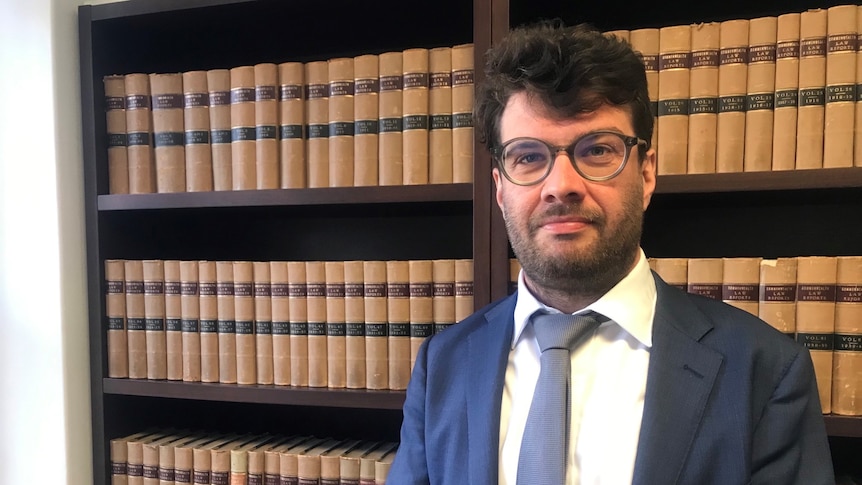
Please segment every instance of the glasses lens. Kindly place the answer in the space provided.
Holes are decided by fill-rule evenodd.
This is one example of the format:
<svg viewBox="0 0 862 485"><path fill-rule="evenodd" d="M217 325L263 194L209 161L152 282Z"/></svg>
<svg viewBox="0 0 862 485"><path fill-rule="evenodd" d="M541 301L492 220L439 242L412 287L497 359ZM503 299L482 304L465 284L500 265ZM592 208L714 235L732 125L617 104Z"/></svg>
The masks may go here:
<svg viewBox="0 0 862 485"><path fill-rule="evenodd" d="M580 139L574 147L574 154L575 162L580 170L588 177L605 177L614 174L626 159L628 150L623 139L618 135L610 133L597 133Z"/></svg>
<svg viewBox="0 0 862 485"><path fill-rule="evenodd" d="M510 178L520 183L528 183L536 181L544 176L552 159L552 155L547 145L539 140L527 139L520 139L509 144L504 147L501 158L504 169Z"/></svg>

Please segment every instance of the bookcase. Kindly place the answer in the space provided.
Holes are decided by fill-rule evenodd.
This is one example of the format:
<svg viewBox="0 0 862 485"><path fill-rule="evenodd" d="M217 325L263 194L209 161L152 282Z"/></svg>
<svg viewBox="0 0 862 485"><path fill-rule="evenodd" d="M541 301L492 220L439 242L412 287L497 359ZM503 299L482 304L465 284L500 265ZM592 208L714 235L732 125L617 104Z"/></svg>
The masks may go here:
<svg viewBox="0 0 862 485"><path fill-rule="evenodd" d="M588 21L603 30L629 29L778 14L841 3L794 1L777 9L764 1L694 2L670 10L649 2L635 8L618 0L586 5L545 0L443 0L430 4L383 1L286 2L279 0L134 0L79 8L79 19L91 356L91 384L95 484L110 483L108 440L155 425L230 431L302 433L368 439L397 440L404 392L189 383L107 378L104 261L108 259L306 260L473 258L474 266L474 303L477 308L507 294L510 250L500 214L493 200L490 158L480 144L475 145L474 183L404 186L254 190L160 194L112 195L108 191L107 146L103 76L135 72L154 73L231 67L265 62L308 61L413 48L474 43L477 83L482 79L482 53L511 26L546 17L561 17L569 23ZM862 168L803 171L661 176L646 219L643 246L649 257L855 255L862 246ZM860 472L853 460L862 450L862 418L826 417L836 467Z"/></svg>

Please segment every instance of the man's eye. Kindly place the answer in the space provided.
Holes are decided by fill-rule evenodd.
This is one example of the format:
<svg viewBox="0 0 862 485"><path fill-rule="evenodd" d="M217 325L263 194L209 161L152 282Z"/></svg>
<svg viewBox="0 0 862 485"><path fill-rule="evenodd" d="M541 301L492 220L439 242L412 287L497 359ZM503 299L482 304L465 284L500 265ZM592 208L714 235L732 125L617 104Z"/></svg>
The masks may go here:
<svg viewBox="0 0 862 485"><path fill-rule="evenodd" d="M527 153L516 156L515 163L518 164L531 164L542 163L546 161L547 157L546 155L538 152L531 153Z"/></svg>

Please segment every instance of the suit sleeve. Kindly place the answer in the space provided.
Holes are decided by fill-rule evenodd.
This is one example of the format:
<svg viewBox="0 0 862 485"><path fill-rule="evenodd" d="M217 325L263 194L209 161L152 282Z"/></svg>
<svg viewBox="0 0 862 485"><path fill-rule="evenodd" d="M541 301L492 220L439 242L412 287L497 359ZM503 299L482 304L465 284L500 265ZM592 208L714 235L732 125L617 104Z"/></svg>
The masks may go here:
<svg viewBox="0 0 862 485"><path fill-rule="evenodd" d="M752 484L764 484L833 485L835 481L830 452L815 379L813 365L807 351L801 350L793 359L772 394L763 414L755 427L752 456Z"/></svg>
<svg viewBox="0 0 862 485"><path fill-rule="evenodd" d="M400 435L400 444L387 478L387 483L402 485L430 485L429 479L425 438L425 414L427 366L427 348L430 338L428 338L419 349L408 386L406 398L403 408L403 420Z"/></svg>

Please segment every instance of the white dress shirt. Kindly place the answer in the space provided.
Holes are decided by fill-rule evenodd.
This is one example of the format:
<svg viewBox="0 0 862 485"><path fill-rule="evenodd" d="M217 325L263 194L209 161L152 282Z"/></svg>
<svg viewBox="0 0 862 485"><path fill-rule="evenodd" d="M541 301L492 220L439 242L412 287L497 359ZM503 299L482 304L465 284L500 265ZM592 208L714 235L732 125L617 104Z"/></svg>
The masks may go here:
<svg viewBox="0 0 862 485"><path fill-rule="evenodd" d="M611 318L571 354L571 419L566 483L570 485L631 484L642 416L656 299L656 288L646 257L641 249L638 262L629 274L597 301L576 313L592 310ZM501 411L499 463L499 484L515 485L521 441L540 369L540 352L529 317L538 309L561 313L540 303L526 288L522 271L518 278L518 294L514 314L513 340L506 371Z"/></svg>

